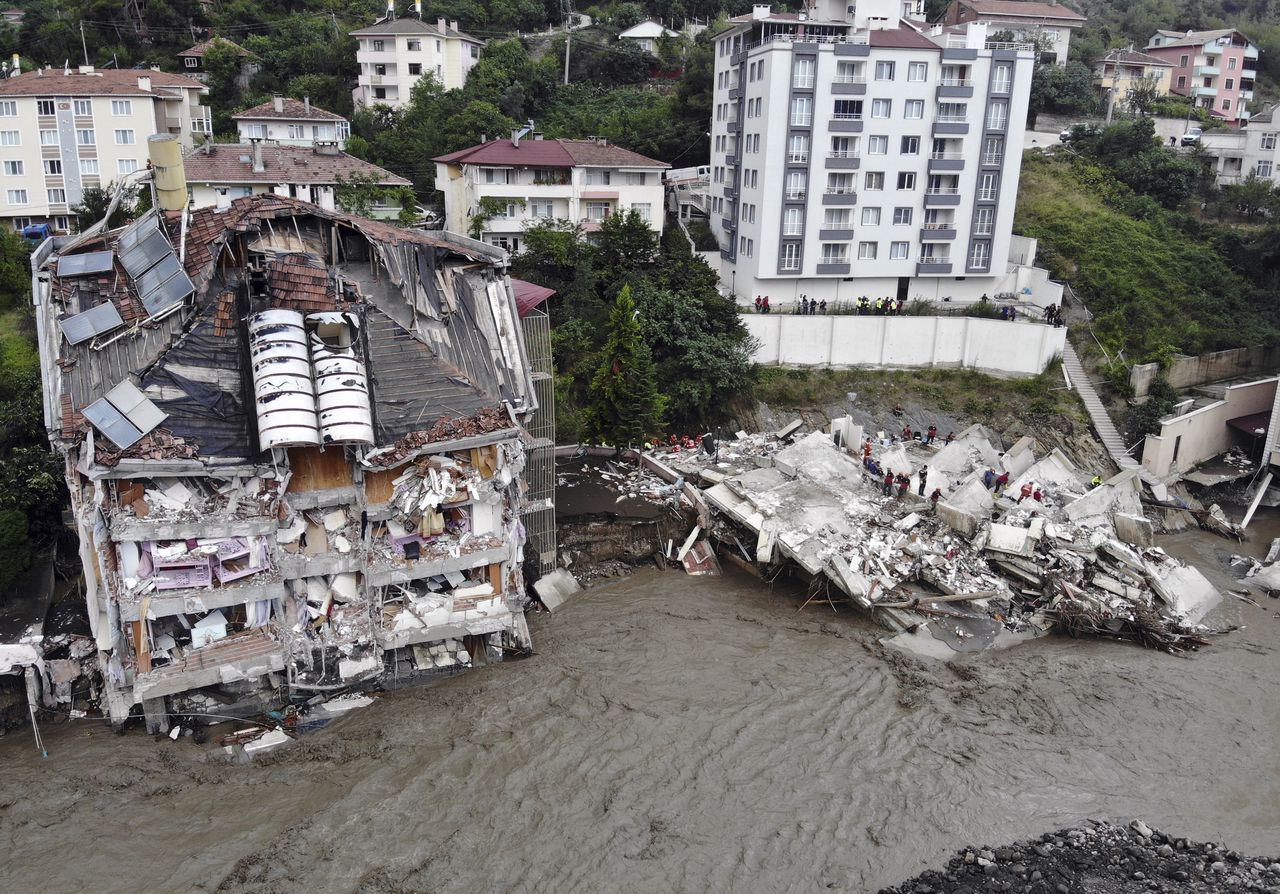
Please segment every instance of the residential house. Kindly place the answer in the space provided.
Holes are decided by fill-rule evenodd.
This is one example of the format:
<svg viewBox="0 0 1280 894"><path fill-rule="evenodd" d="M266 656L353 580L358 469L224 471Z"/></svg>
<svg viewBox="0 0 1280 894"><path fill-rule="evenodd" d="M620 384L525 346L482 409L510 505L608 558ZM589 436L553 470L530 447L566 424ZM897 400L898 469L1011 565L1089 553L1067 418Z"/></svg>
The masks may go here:
<svg viewBox="0 0 1280 894"><path fill-rule="evenodd" d="M1241 32L1234 29L1219 29L1209 31L1189 32L1159 31L1150 39L1145 53L1169 62L1174 66L1171 75L1171 93L1191 97L1196 104L1232 126L1240 126L1249 119L1247 103L1253 99L1259 49Z"/></svg>
<svg viewBox="0 0 1280 894"><path fill-rule="evenodd" d="M1277 119L1277 104L1272 104L1263 111L1251 117L1247 127L1235 129L1214 129L1205 131L1201 138L1200 146L1204 154L1212 160L1214 177L1218 185L1238 184L1252 176L1269 181L1280 187L1280 123Z"/></svg>
<svg viewBox="0 0 1280 894"><path fill-rule="evenodd" d="M623 31L618 36L618 40L623 40L632 43L651 55L657 55L659 39L663 37L678 37L678 33L669 29L658 23L651 20L646 20Z"/></svg>
<svg viewBox="0 0 1280 894"><path fill-rule="evenodd" d="M588 232L598 230L603 220L616 213L635 211L660 235L664 224L662 172L670 166L613 144L604 139L546 139L528 127L513 133L510 139L495 139L436 158L436 187L444 193L445 230L469 233L476 218L481 218L480 239L514 253L521 251L524 228L544 220L563 219L581 223Z"/></svg>
<svg viewBox="0 0 1280 894"><path fill-rule="evenodd" d="M243 90L248 88L250 80L260 69L260 65L252 54L233 42L221 37L215 36L177 54L183 69L183 73L203 83L208 83L209 75L206 65L206 54L215 47L227 48L233 51L240 60L240 66L235 79L237 86Z"/></svg>
<svg viewBox="0 0 1280 894"><path fill-rule="evenodd" d="M151 732L165 731L171 714L248 716L302 698L355 686L395 686L448 674L529 650L523 558L523 424L537 405L504 255L482 244L361 219L278 195L255 195L217 207L150 212L123 229L46 241L34 255L36 317L44 383L44 412L53 448L64 457L71 516L79 537L87 610L101 674L104 712L117 727L141 707Z"/></svg>
<svg viewBox="0 0 1280 894"><path fill-rule="evenodd" d="M448 22L442 18L431 25L417 18L382 19L370 27L350 32L358 40L357 59L359 66L358 85L353 92L354 101L360 105L384 104L395 108L409 103L413 89L423 77L433 77L445 90L463 87L470 70L479 62L483 41L460 31L456 21Z"/></svg>
<svg viewBox="0 0 1280 894"><path fill-rule="evenodd" d="M763 3L716 36L712 130L711 226L721 245L721 283L746 303L755 295L835 301L863 296L964 302L1007 288L1012 230L1034 56L1033 44L990 43L987 25L979 23L921 31L900 24L898 2L860 2L852 15L843 2L828 0L806 14L775 13Z"/></svg>
<svg viewBox="0 0 1280 894"><path fill-rule="evenodd" d="M1042 62L1061 65L1067 64L1072 32L1085 24L1087 18L1062 4L1032 0L954 0L947 9L942 21L948 25L985 23L990 34L1010 32L1016 41L1033 41L1039 48L1039 57Z"/></svg>
<svg viewBox="0 0 1280 894"><path fill-rule="evenodd" d="M242 143L254 139L262 139L283 145L312 146L318 143L335 143L339 149L343 149L350 134L350 123L342 116L312 105L308 96L300 100L277 95L271 100L233 115Z"/></svg>
<svg viewBox="0 0 1280 894"><path fill-rule="evenodd" d="M75 69L44 68L0 80L0 217L16 229L44 222L63 232L71 228L70 208L81 202L86 188L108 186L147 168L146 139L154 134L174 134L186 148L211 129L209 109L199 102L208 89L196 80L156 70L101 70L85 66Z"/></svg>
<svg viewBox="0 0 1280 894"><path fill-rule="evenodd" d="M208 144L188 154L183 161L192 208L224 207L234 199L265 193L294 198L313 203L326 210L337 208L335 190L341 181L368 177L378 186L394 189L413 186L411 181L340 151L334 143L322 143L311 146L276 145L253 138L249 144ZM396 218L401 210L401 204L384 196L375 201L372 211L376 218Z"/></svg>
<svg viewBox="0 0 1280 894"><path fill-rule="evenodd" d="M1115 108L1127 108L1127 96L1130 89L1140 84L1148 84L1155 88L1155 96L1167 96L1170 92L1173 64L1166 60L1137 51L1130 47L1126 49L1113 49L1095 62L1093 83L1105 104L1114 97Z"/></svg>

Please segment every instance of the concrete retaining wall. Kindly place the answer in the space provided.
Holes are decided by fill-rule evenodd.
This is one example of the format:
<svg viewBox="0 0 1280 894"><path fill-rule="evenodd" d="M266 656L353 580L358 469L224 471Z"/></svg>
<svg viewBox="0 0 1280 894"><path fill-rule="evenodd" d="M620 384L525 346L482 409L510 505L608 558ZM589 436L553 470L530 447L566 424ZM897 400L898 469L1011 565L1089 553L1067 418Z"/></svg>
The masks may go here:
<svg viewBox="0 0 1280 894"><path fill-rule="evenodd" d="M1170 364L1166 374L1169 384L1175 389L1182 389L1229 378L1280 369L1280 347L1265 347L1260 346L1233 349L1193 356L1178 356ZM1147 394L1158 373L1158 363L1136 365L1131 369L1130 384L1136 396L1141 397Z"/></svg>
<svg viewBox="0 0 1280 894"><path fill-rule="evenodd" d="M1062 353L1067 329L1038 324L967 317L937 317L919 316L885 317L850 315L831 316L767 315L745 314L743 320L760 345L753 359L763 365L831 367L968 367L1000 375L1028 376L1040 373L1051 359Z"/></svg>
<svg viewBox="0 0 1280 894"><path fill-rule="evenodd" d="M1272 408L1277 388L1277 379L1273 378L1238 386L1228 387L1222 400L1162 422L1160 434L1146 436L1142 456L1142 465L1159 477L1187 471L1196 465L1227 450L1242 437L1226 426L1228 420L1266 411Z"/></svg>

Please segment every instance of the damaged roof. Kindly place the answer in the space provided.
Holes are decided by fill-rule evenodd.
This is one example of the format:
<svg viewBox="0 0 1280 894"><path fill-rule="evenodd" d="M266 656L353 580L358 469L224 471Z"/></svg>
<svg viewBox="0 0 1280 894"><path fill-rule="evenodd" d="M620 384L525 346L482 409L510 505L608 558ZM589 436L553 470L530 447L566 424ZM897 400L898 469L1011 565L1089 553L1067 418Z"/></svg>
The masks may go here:
<svg viewBox="0 0 1280 894"><path fill-rule="evenodd" d="M260 148L264 170L254 171L252 146L232 142L228 144L211 144L192 151L184 159L185 174L189 183L204 184L278 183L285 181L295 184L336 184L342 179L357 177L372 177L377 184L384 186L412 186L411 181L377 166L342 152L327 154L309 146L268 145Z"/></svg>
<svg viewBox="0 0 1280 894"><path fill-rule="evenodd" d="M519 333L516 305L498 253L483 245L371 221L283 197L262 195L238 199L223 211L207 208L152 219L167 238L167 249L182 257L180 274L194 283L194 295L151 317L137 295L144 272L135 280L119 261L131 229L116 230L83 241L65 240L69 252L42 257L50 286L37 300L48 420L54 441L70 447L92 431L83 409L123 382L133 382L165 416L159 427L122 451L94 430L97 464L110 466L122 458L244 460L258 456L257 419L245 321L252 313L276 307L306 314L340 310L357 322L362 340L359 349L368 374L377 448L392 448L405 438L424 444L515 426L503 404L520 414L533 408L532 384ZM74 343L64 333L66 318L109 304L100 332ZM57 275L61 259L92 252L111 253L111 268L81 275Z"/></svg>

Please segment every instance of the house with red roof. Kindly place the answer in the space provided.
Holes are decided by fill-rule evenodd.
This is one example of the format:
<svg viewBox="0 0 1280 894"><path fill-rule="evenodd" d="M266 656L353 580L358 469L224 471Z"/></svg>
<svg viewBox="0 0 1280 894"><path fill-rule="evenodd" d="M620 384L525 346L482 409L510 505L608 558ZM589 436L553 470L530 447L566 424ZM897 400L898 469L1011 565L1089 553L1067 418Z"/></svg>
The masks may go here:
<svg viewBox="0 0 1280 894"><path fill-rule="evenodd" d="M459 233L479 232L479 239L513 253L521 251L524 229L541 221L566 220L581 224L587 232L596 231L608 216L635 211L660 235L664 222L662 173L670 165L620 147L599 136L586 139L546 139L529 126L513 132L510 138L494 139L436 158L436 186L444 195L446 230Z"/></svg>

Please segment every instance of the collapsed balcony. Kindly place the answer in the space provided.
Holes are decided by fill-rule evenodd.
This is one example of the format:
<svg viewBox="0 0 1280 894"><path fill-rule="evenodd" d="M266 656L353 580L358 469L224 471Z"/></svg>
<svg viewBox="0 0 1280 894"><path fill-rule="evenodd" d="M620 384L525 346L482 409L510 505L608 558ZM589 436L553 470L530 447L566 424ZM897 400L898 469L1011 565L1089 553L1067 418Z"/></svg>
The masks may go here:
<svg viewBox="0 0 1280 894"><path fill-rule="evenodd" d="M494 564L465 572L452 571L386 587L380 595L381 622L376 635L385 649L393 649L424 642L433 642L453 637L491 633L508 628L512 621L512 612L504 593L501 565Z"/></svg>
<svg viewBox="0 0 1280 894"><path fill-rule="evenodd" d="M141 701L206 687L253 680L268 674L282 672L285 667L285 651L273 627L247 629L233 635L226 634L225 618L217 617L203 627L193 626L193 635L185 647L169 634L158 635L153 650L139 652L140 667L134 681L134 700ZM215 639L208 638L219 632L225 634ZM142 657L157 655L153 662Z"/></svg>
<svg viewBox="0 0 1280 894"><path fill-rule="evenodd" d="M269 477L193 478L147 478L115 482L110 524L113 540L177 540L197 537L208 538L263 535L273 532L278 504L278 481Z"/></svg>
<svg viewBox="0 0 1280 894"><path fill-rule="evenodd" d="M118 597L121 619L127 621L206 612L235 605L281 598L284 594L283 579L279 570L271 565L269 544L265 536L205 538L164 541L126 541L117 544L121 585Z"/></svg>

